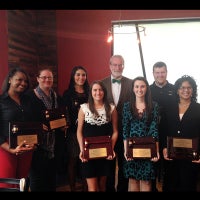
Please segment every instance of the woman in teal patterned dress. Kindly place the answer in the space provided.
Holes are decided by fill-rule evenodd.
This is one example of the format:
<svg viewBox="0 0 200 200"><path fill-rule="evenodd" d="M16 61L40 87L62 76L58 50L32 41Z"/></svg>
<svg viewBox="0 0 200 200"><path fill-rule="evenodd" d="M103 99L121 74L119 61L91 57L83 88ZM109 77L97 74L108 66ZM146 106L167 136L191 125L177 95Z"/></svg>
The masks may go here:
<svg viewBox="0 0 200 200"><path fill-rule="evenodd" d="M130 101L124 103L123 112L123 121L122 119L123 127L124 153L124 155L126 160L124 164L124 174L126 178L129 178L129 191L151 191L151 180L155 178L155 173L152 161L153 162L157 162L160 156L159 154L158 131L158 126L159 108L157 103L152 101L151 95L148 82L144 77L136 77L133 81L132 85L133 91L131 94ZM154 157L150 159L132 159L127 157L127 138L134 136L137 137L149 136L153 136L156 140L157 153L157 157Z"/></svg>

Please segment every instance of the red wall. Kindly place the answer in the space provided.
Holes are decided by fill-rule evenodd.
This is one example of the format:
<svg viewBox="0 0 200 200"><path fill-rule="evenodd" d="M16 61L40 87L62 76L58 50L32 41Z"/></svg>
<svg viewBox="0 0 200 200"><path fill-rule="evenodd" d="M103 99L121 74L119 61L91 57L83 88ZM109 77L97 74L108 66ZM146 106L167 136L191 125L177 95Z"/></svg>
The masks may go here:
<svg viewBox="0 0 200 200"><path fill-rule="evenodd" d="M76 65L84 65L88 72L88 77L90 82L96 79L101 79L104 77L109 75L109 70L108 65L111 54L111 44L106 43L108 29L111 27L111 22L121 20L135 20L169 18L200 17L200 10L120 10L57 10L56 13L57 28L58 70L58 90L61 95L68 86L69 80L72 67ZM8 71L8 49L7 26L7 19L6 10L0 10L0 39L1 43L0 54L0 86Z"/></svg>
<svg viewBox="0 0 200 200"><path fill-rule="evenodd" d="M111 21L126 20L154 19L169 18L200 17L200 10L120 10L56 10L57 24L57 31L58 41L57 45L58 49L58 90L61 95L68 86L69 80L72 67L76 65L84 65L88 72L88 77L90 82L96 79L101 79L104 77L109 75L109 59L112 53L111 50L111 44L108 44L106 41L108 30L111 26Z"/></svg>
<svg viewBox="0 0 200 200"><path fill-rule="evenodd" d="M0 89L2 84L2 83L4 79L8 72L8 46L7 29L7 12L4 10L0 10ZM0 90L1 92L1 88Z"/></svg>

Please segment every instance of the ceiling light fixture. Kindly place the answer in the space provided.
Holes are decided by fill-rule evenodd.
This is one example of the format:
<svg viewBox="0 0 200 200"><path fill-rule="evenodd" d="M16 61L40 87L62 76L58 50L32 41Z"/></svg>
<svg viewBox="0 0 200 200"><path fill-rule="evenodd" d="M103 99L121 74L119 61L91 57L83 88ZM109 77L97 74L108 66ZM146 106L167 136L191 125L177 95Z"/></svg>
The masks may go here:
<svg viewBox="0 0 200 200"><path fill-rule="evenodd" d="M109 30L108 31L107 43L111 43L113 40L113 33L111 29Z"/></svg>

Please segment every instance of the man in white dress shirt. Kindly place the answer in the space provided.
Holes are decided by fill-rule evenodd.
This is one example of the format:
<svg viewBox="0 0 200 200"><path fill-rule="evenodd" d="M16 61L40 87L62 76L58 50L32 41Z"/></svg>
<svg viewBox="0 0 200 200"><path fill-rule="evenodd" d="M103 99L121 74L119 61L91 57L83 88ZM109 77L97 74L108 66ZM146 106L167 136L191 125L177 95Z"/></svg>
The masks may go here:
<svg viewBox="0 0 200 200"><path fill-rule="evenodd" d="M114 103L116 106L118 114L118 132L119 134L117 142L115 146L116 157L117 158L111 162L113 162L113 166L111 170L110 176L107 179L107 191L112 191L123 192L127 192L128 190L128 179L125 178L123 174L123 162L125 158L124 157L124 152L122 128L122 111L124 102L128 101L131 92L132 86L132 80L122 75L124 68L124 58L120 55L113 55L110 59L109 66L111 73L111 75L107 77L102 80L107 90L108 95L108 99L110 103ZM117 179L115 182L116 170L116 165L118 170L117 175ZM117 183L117 187L115 190L115 183Z"/></svg>

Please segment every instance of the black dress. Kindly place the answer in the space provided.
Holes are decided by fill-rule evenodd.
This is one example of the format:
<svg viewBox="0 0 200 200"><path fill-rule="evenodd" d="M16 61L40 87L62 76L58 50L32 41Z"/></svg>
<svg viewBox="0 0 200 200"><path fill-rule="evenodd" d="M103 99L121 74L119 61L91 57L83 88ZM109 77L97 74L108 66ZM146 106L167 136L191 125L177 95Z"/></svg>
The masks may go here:
<svg viewBox="0 0 200 200"><path fill-rule="evenodd" d="M111 121L106 120L105 110L104 106L102 109L98 109L99 116L98 117L94 117L94 116L89 109L87 103L81 105L82 110L85 114L84 126L83 131L83 136L86 137L97 136L108 135L112 135L112 125ZM82 174L84 178L98 177L101 176L108 176L110 168L111 161L104 158L103 159L89 160L88 162L82 163ZM111 113L113 110L115 105L111 105Z"/></svg>
<svg viewBox="0 0 200 200"><path fill-rule="evenodd" d="M65 145L66 159L69 157L79 158L80 148L79 150L79 145L77 139L77 133L76 135L77 129L77 121L78 113L80 106L80 104L87 102L88 98L88 97L85 93L71 92L70 90L66 90L63 94L63 102L67 108L69 113L70 119L70 126L67 130L65 141Z"/></svg>

